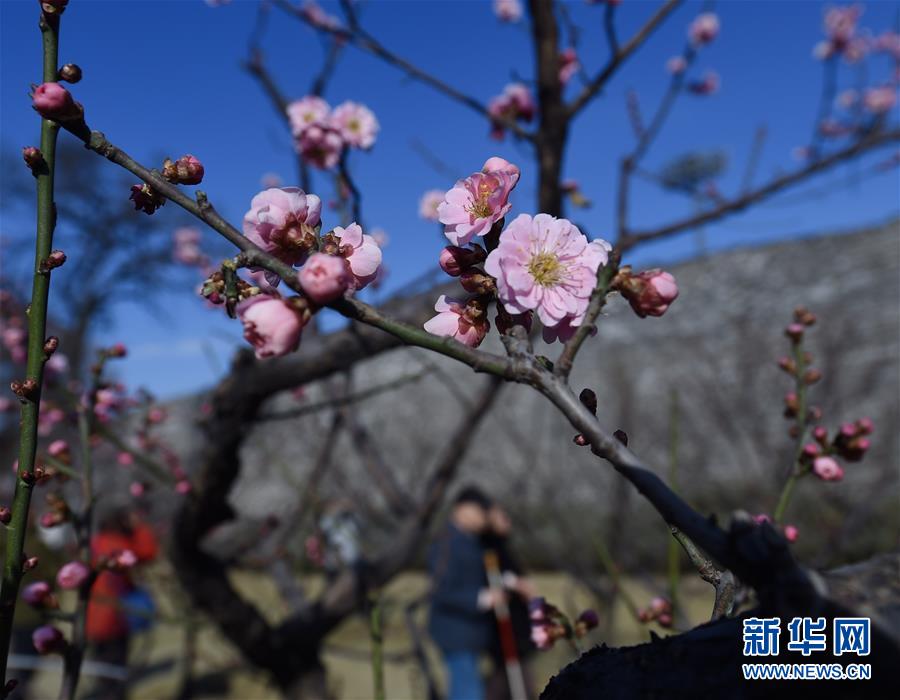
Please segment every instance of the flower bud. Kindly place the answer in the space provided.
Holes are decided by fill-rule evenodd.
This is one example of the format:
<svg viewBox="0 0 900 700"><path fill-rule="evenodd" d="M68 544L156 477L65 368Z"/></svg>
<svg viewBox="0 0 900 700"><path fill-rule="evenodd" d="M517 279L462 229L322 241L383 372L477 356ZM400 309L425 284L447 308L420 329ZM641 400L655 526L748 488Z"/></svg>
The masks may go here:
<svg viewBox="0 0 900 700"><path fill-rule="evenodd" d="M874 424L871 418L865 417L857 420L857 426L859 430L860 434L865 435L871 434L874 429Z"/></svg>
<svg viewBox="0 0 900 700"><path fill-rule="evenodd" d="M486 252L480 245L474 244L470 247L448 246L441 250L439 258L439 264L442 270L447 274L455 277L459 276L464 272L474 266L482 263L486 258Z"/></svg>
<svg viewBox="0 0 900 700"><path fill-rule="evenodd" d="M23 159L26 164L34 175L37 175L46 165L42 152L37 148L33 146L23 147Z"/></svg>
<svg viewBox="0 0 900 700"><path fill-rule="evenodd" d="M794 321L805 326L811 326L815 324L816 320L816 316L805 307L803 306L797 306L794 311Z"/></svg>
<svg viewBox="0 0 900 700"><path fill-rule="evenodd" d="M46 358L48 358L53 355L58 348L59 344L59 338L55 336L51 336L46 339L43 347L43 351Z"/></svg>
<svg viewBox="0 0 900 700"><path fill-rule="evenodd" d="M589 444L587 439L584 435L579 433L574 436L573 441L576 445L583 447Z"/></svg>
<svg viewBox="0 0 900 700"><path fill-rule="evenodd" d="M124 358L127 354L127 347L123 343L119 342L107 348L105 352L108 357L115 358Z"/></svg>
<svg viewBox="0 0 900 700"><path fill-rule="evenodd" d="M23 563L23 572L29 571L37 567L39 563L39 557L35 556L30 557L26 557Z"/></svg>
<svg viewBox="0 0 900 700"><path fill-rule="evenodd" d="M44 274L63 265L66 262L67 258L66 254L60 250L54 250L39 264L39 271Z"/></svg>
<svg viewBox="0 0 900 700"><path fill-rule="evenodd" d="M32 400L36 394L38 387L37 381L32 378L28 378L22 381L13 380L10 384L12 391L22 400Z"/></svg>
<svg viewBox="0 0 900 700"><path fill-rule="evenodd" d="M62 122L75 120L83 118L84 112L82 106L76 102L66 88L56 82L47 82L35 87L32 94L33 108L45 119Z"/></svg>
<svg viewBox="0 0 900 700"><path fill-rule="evenodd" d="M827 429L822 426L818 426L814 428L812 433L815 440L821 445L825 445L828 440L828 433Z"/></svg>
<svg viewBox="0 0 900 700"><path fill-rule="evenodd" d="M298 273L298 278L305 294L310 300L319 305L324 305L342 296L354 281L346 258L320 253L314 253Z"/></svg>
<svg viewBox="0 0 900 700"><path fill-rule="evenodd" d="M593 414L596 415L598 406L597 396L594 391L588 388L585 388L580 392L579 397L580 402Z"/></svg>
<svg viewBox="0 0 900 700"><path fill-rule="evenodd" d="M73 84L78 83L82 78L82 69L77 64L69 63L61 67L59 71L59 76L60 80Z"/></svg>
<svg viewBox="0 0 900 700"><path fill-rule="evenodd" d="M813 384L821 380L822 376L821 371L817 369L811 368L804 373L803 377L803 381L808 385Z"/></svg>
<svg viewBox="0 0 900 700"><path fill-rule="evenodd" d="M628 301L632 308L639 317L644 318L648 316L662 316L677 297L679 292L675 279L671 274L660 269L656 268L635 275L623 270L616 281L616 287Z"/></svg>
<svg viewBox="0 0 900 700"><path fill-rule="evenodd" d="M796 371L796 364L794 360L789 357L785 356L778 359L778 366L783 370L789 374L794 374Z"/></svg>
<svg viewBox="0 0 900 700"><path fill-rule="evenodd" d="M6 525L10 523L11 519L11 512L9 508L5 506L0 506L0 523Z"/></svg>
<svg viewBox="0 0 900 700"><path fill-rule="evenodd" d="M66 8L69 0L40 0L41 7L44 13L50 15L57 14L62 14Z"/></svg>
<svg viewBox="0 0 900 700"><path fill-rule="evenodd" d="M793 525L785 525L783 529L784 535L788 542L793 543L798 539L799 535L799 531L797 527Z"/></svg>
<svg viewBox="0 0 900 700"><path fill-rule="evenodd" d="M805 328L801 323L791 323L785 329L785 334L794 344L798 343L802 340Z"/></svg>
<svg viewBox="0 0 900 700"><path fill-rule="evenodd" d="M80 561L72 561L63 565L59 570L56 577L57 584L60 588L68 590L79 589L90 576L90 570L87 565Z"/></svg>
<svg viewBox="0 0 900 700"><path fill-rule="evenodd" d="M624 430L618 429L612 434L622 445L627 447L629 439L627 434Z"/></svg>
<svg viewBox="0 0 900 700"><path fill-rule="evenodd" d="M824 481L840 481L844 475L844 470L836 460L832 457L823 455L816 458L813 462L812 471L817 477Z"/></svg>
<svg viewBox="0 0 900 700"><path fill-rule="evenodd" d="M460 276L460 282L463 288L468 292L480 295L490 295L496 293L496 284L494 278L478 270L469 270L464 272Z"/></svg>
<svg viewBox="0 0 900 700"><path fill-rule="evenodd" d="M69 464L71 460L71 453L69 444L65 440L59 439L50 443L47 449L47 453L52 457L65 464Z"/></svg>
<svg viewBox="0 0 900 700"><path fill-rule="evenodd" d="M22 599L28 605L35 608L42 608L47 607L47 602L53 598L52 592L49 584L43 581L37 581L26 586L22 592Z"/></svg>
<svg viewBox="0 0 900 700"><path fill-rule="evenodd" d="M39 654L44 655L55 653L59 653L65 650L67 646L66 641L61 631L55 627L50 625L46 625L37 628L32 635L33 646Z"/></svg>
<svg viewBox="0 0 900 700"><path fill-rule="evenodd" d="M146 214L151 215L165 203L165 197L151 188L148 184L144 183L131 186L131 194L129 198L135 203L135 210L143 210Z"/></svg>
<svg viewBox="0 0 900 700"><path fill-rule="evenodd" d="M187 154L175 161L167 158L164 162L162 172L163 176L169 181L176 184L196 185L201 183L204 175L204 167L200 161L192 155Z"/></svg>

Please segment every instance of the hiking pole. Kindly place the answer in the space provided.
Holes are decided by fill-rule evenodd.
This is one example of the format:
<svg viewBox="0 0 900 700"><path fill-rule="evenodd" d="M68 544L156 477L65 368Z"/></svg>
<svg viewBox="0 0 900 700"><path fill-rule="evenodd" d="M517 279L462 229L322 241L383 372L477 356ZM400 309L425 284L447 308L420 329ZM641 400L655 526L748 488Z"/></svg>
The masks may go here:
<svg viewBox="0 0 900 700"><path fill-rule="evenodd" d="M517 647L508 605L502 595L496 595L493 607L498 626L502 653L510 690L511 700L528 700L524 676L521 664L519 660ZM490 589L499 592L505 591L498 557L495 551L487 550L484 554L484 562Z"/></svg>

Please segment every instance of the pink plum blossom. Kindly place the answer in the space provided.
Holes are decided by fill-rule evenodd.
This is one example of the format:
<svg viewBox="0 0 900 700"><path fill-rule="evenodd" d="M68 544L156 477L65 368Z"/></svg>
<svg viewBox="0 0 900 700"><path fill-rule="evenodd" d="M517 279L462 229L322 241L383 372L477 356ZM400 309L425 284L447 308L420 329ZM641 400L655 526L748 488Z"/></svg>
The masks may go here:
<svg viewBox="0 0 900 700"><path fill-rule="evenodd" d="M341 296L349 287L353 281L353 277L350 272L347 260L341 257L320 253L314 253L309 259L298 274L299 281L307 297L317 304L323 305Z"/></svg>
<svg viewBox="0 0 900 700"><path fill-rule="evenodd" d="M785 525L783 529L784 535L788 542L796 542L799 536L799 530L796 526L792 525Z"/></svg>
<svg viewBox="0 0 900 700"><path fill-rule="evenodd" d="M132 466L134 463L134 458L132 454L128 452L122 451L117 454L116 460L118 465L124 467Z"/></svg>
<svg viewBox="0 0 900 700"><path fill-rule="evenodd" d="M824 26L825 34L836 50L841 51L855 36L858 22L863 10L861 6L857 4L832 7L827 10L824 17Z"/></svg>
<svg viewBox="0 0 900 700"><path fill-rule="evenodd" d="M141 482L132 482L129 487L129 491L132 497L137 498L141 497L145 494L146 490L146 485Z"/></svg>
<svg viewBox="0 0 900 700"><path fill-rule="evenodd" d="M351 101L346 101L335 108L331 115L330 124L340 135L345 143L358 148L368 149L373 146L380 127L376 117L372 111L365 106Z"/></svg>
<svg viewBox="0 0 900 700"><path fill-rule="evenodd" d="M597 270L607 262L611 244L599 239L589 243L579 229L566 219L558 219L546 214L539 214L534 217L522 213L501 233L498 247L488 255L484 270L497 279L498 296L507 312L518 315L534 309L545 328L545 339L566 338L582 322L596 281Z"/></svg>
<svg viewBox="0 0 900 700"><path fill-rule="evenodd" d="M444 196L444 192L440 190L428 190L422 196L419 203L419 216L424 219L432 221L438 221L439 216L438 211L438 207L443 200Z"/></svg>
<svg viewBox="0 0 900 700"><path fill-rule="evenodd" d="M57 584L60 588L70 590L79 588L90 576L90 570L87 565L80 561L72 561L63 565L59 570L56 577Z"/></svg>
<svg viewBox="0 0 900 700"><path fill-rule="evenodd" d="M495 223L505 216L510 209L509 196L518 181L519 175L518 169L501 159L489 159L486 165L502 162L505 166L489 172L475 173L463 180L459 180L444 196L444 200L438 207L439 221L445 225L445 235L455 246L461 246L470 242L475 236L487 234Z"/></svg>
<svg viewBox="0 0 900 700"><path fill-rule="evenodd" d="M355 290L362 289L376 279L382 260L382 252L372 235L364 234L361 227L355 222L346 227L335 227L332 233L340 242L341 255L346 259L353 277L351 288Z"/></svg>
<svg viewBox="0 0 900 700"><path fill-rule="evenodd" d="M708 12L698 15L690 25L688 33L691 43L695 46L701 46L711 43L718 36L720 29L720 21L715 13Z"/></svg>
<svg viewBox="0 0 900 700"><path fill-rule="evenodd" d="M315 228L320 224L321 200L317 195L308 194L296 187L267 189L257 194L251 202L251 208L245 215L243 221L243 232L246 237L261 248L286 263L293 265L303 262L314 242Z"/></svg>
<svg viewBox="0 0 900 700"><path fill-rule="evenodd" d="M192 490L191 482L185 479L181 479L175 483L175 491L180 494L184 495L188 493Z"/></svg>
<svg viewBox="0 0 900 700"><path fill-rule="evenodd" d="M552 638L549 632L549 625L541 623L542 624L533 624L531 627L531 640L537 649L542 650L546 650L552 647L555 640Z"/></svg>
<svg viewBox="0 0 900 700"><path fill-rule="evenodd" d="M874 114L879 115L885 114L891 111L896 103L896 89L892 86L883 86L866 90L863 97L863 104L866 110Z"/></svg>
<svg viewBox="0 0 900 700"><path fill-rule="evenodd" d="M533 97L528 87L521 83L514 83L506 86L503 93L491 99L488 104L488 112L492 120L491 136L496 139L501 140L505 133L504 121L511 120L522 120L527 122L533 119L536 109Z"/></svg>
<svg viewBox="0 0 900 700"><path fill-rule="evenodd" d="M237 305L237 312L244 329L244 337L255 349L256 357L261 358L281 356L293 351L298 347L303 326L305 322L299 313L282 298L261 294L248 298Z"/></svg>
<svg viewBox="0 0 900 700"><path fill-rule="evenodd" d="M320 97L314 95L310 95L290 103L286 109L293 136L298 137L309 127L313 125L323 126L327 124L331 109L328 103Z"/></svg>
<svg viewBox="0 0 900 700"><path fill-rule="evenodd" d="M680 75L687 69L687 60L682 56L673 56L666 61L666 71L672 75Z"/></svg>
<svg viewBox="0 0 900 700"><path fill-rule="evenodd" d="M566 85L577 72L580 68L580 64L575 48L568 47L559 55L559 80L562 85Z"/></svg>
<svg viewBox="0 0 900 700"><path fill-rule="evenodd" d="M182 227L177 229L173 233L173 239L174 243L173 256L174 260L183 264L203 267L209 264L209 259L203 253L200 247L201 235L200 231L193 227Z"/></svg>
<svg viewBox="0 0 900 700"><path fill-rule="evenodd" d="M340 133L332 128L315 125L311 125L302 132L297 141L297 149L305 161L317 168L327 170L332 169L338 165L345 145Z"/></svg>
<svg viewBox="0 0 900 700"><path fill-rule="evenodd" d="M481 344L490 328L489 322L480 308L471 308L465 301L441 295L438 299L434 307L438 314L424 324L425 330L434 335L453 338L470 347L476 347Z"/></svg>
<svg viewBox="0 0 900 700"><path fill-rule="evenodd" d="M522 18L523 10L521 0L494 0L493 5L494 13L501 21L513 23L518 21Z"/></svg>
<svg viewBox="0 0 900 700"><path fill-rule="evenodd" d="M814 459L812 469L813 473L819 478L824 481L840 481L844 475L844 470L834 458L829 456L819 456Z"/></svg>

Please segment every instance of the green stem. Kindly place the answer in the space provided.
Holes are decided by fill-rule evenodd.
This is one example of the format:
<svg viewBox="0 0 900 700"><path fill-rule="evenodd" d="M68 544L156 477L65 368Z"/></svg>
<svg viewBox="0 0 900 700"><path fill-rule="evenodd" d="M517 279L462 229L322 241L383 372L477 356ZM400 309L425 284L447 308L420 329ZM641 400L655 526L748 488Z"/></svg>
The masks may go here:
<svg viewBox="0 0 900 700"><path fill-rule="evenodd" d="M385 690L383 654L383 644L382 605L374 593L370 599L371 608L370 615L371 663L373 676L374 700L385 700L386 695Z"/></svg>
<svg viewBox="0 0 900 700"><path fill-rule="evenodd" d="M784 484L773 514L773 523L780 524L790 501L797 481L806 473L800 460L808 426L807 413L807 385L803 378L806 370L802 343L797 343L794 347L794 359L796 368L795 380L798 408L796 420L797 435L790 474Z"/></svg>
<svg viewBox="0 0 900 700"><path fill-rule="evenodd" d="M37 449L37 433L44 364L46 360L44 348L50 280L50 272L40 272L41 262L50 255L55 222L54 179L56 160L55 153L59 127L53 121L41 120L41 150L45 165L36 172L37 190L37 218L34 268L31 301L28 313L28 339L26 377L37 382L37 389L23 404L21 419L18 470L12 507L12 518L6 532L6 550L0 598L0 683L5 684L7 664L16 603L23 573L24 547L33 483L32 477ZM43 82L57 81L59 21L58 16L42 16L40 24L43 47Z"/></svg>
<svg viewBox="0 0 900 700"><path fill-rule="evenodd" d="M604 541L599 537L595 537L594 542L595 550L605 570L612 580L615 588L625 603L630 613L636 620L640 620L640 612L638 606L626 589L622 582L620 571Z"/></svg>

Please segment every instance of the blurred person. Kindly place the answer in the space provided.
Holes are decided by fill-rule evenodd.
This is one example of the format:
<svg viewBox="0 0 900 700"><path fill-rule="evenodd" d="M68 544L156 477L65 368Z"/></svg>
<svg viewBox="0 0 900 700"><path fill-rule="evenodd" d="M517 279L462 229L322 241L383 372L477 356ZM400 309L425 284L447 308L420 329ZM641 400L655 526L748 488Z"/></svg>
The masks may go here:
<svg viewBox="0 0 900 700"><path fill-rule="evenodd" d="M95 660L127 668L130 637L133 633L149 628L155 608L149 594L135 584L128 569L118 571L102 570L92 588L87 611L86 634ZM95 566L128 550L133 553L137 563L146 563L156 558L159 547L157 538L150 527L141 521L135 513L125 508L116 508L108 513L100 520L99 529L91 540L92 557ZM100 679L90 696L99 700L119 700L126 698L126 684L114 679Z"/></svg>
<svg viewBox="0 0 900 700"><path fill-rule="evenodd" d="M529 696L533 695L525 663L535 650L531 637L531 623L527 601L536 596L536 590L532 582L523 575L523 570L511 548L512 521L505 509L495 503L488 509L488 526L482 536L482 544L485 550L496 554L504 586L508 593L507 605L515 643L517 658L521 666ZM486 685L486 696L488 700L510 700L511 692L499 625L495 624L492 631L490 654L493 666Z"/></svg>
<svg viewBox="0 0 900 700"><path fill-rule="evenodd" d="M480 658L489 651L494 625L492 610L497 593L489 588L483 560L484 550L480 539L488 529L488 513L492 501L479 489L469 485L459 492L454 502L447 525L429 551L428 562L432 583L429 633L443 656L449 680L448 700L483 700L485 696L484 680L479 669Z"/></svg>

